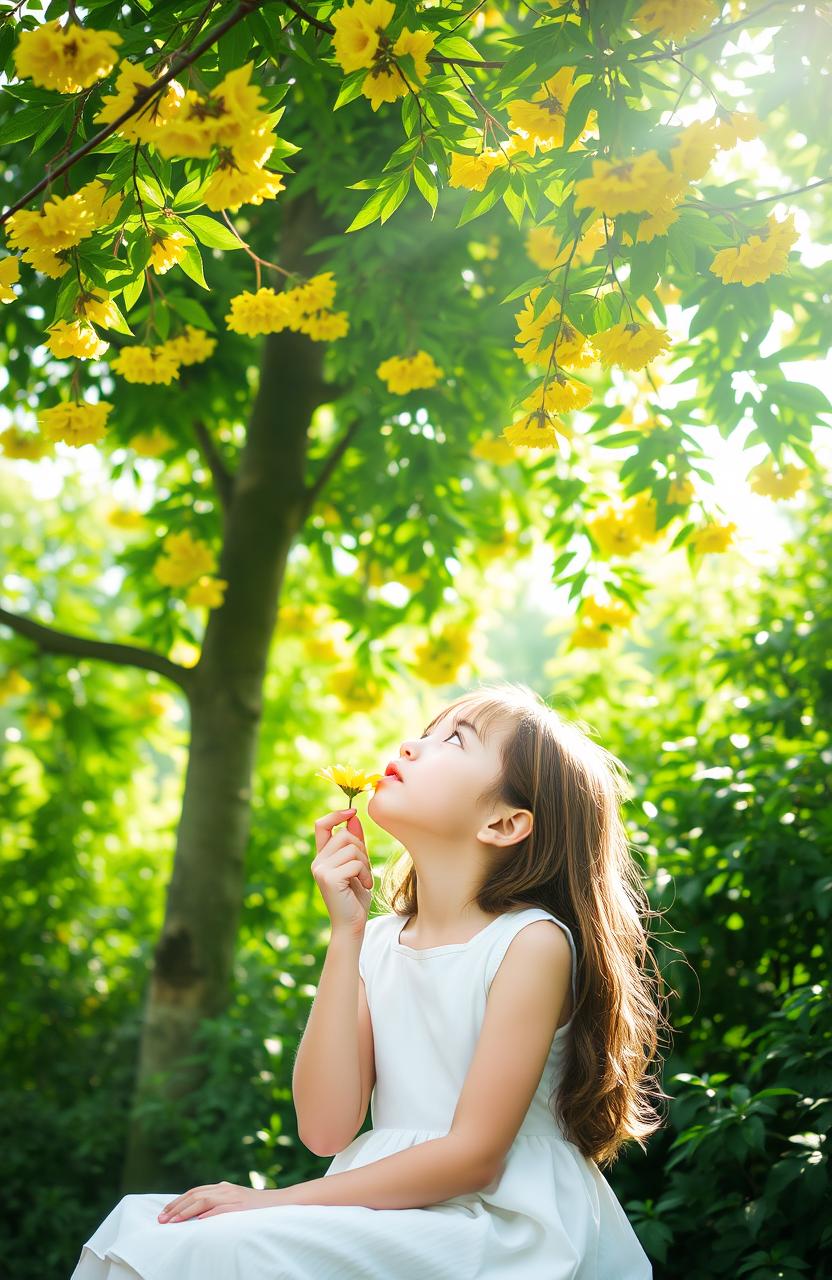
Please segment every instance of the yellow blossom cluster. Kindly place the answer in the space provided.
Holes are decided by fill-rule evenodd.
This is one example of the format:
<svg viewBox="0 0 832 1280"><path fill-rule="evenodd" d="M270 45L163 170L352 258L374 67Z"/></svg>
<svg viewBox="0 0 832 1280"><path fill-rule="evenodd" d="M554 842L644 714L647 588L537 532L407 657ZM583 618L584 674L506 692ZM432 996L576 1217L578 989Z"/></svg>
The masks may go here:
<svg viewBox="0 0 832 1280"><path fill-rule="evenodd" d="M575 68L563 67L543 83L530 100L515 99L508 102L509 128L525 136L527 143L523 148L533 156L538 146L545 148L552 146L559 147L564 146L564 132L567 110L579 86L574 82ZM579 144L577 139L570 149L574 149Z"/></svg>
<svg viewBox="0 0 832 1280"><path fill-rule="evenodd" d="M517 456L513 447L504 438L486 435L480 437L472 447L471 453L474 457L502 465L514 462Z"/></svg>
<svg viewBox="0 0 832 1280"><path fill-rule="evenodd" d="M388 390L397 394L405 394L412 390L431 387L442 377L443 371L435 362L432 356L423 350L419 350L415 355L407 357L393 356L380 363L376 370L377 376L387 383Z"/></svg>
<svg viewBox="0 0 832 1280"><path fill-rule="evenodd" d="M177 231L171 231L162 235L156 234L152 235L151 254L149 265L158 274L164 274L181 261L185 254L190 242L183 232Z"/></svg>
<svg viewBox="0 0 832 1280"><path fill-rule="evenodd" d="M396 5L390 0L355 0L354 4L346 4L332 15L331 21L335 31L332 41L334 56L345 75L367 67L368 73L362 82L361 91L369 100L374 112L384 102L393 102L411 90L417 94L429 72L428 55L435 43L435 34L424 30L412 31L405 27L394 41L385 31L396 14ZM416 71L415 81L404 75L397 61L399 55L412 55Z"/></svg>
<svg viewBox="0 0 832 1280"><path fill-rule="evenodd" d="M610 598L602 601L592 593L582 599L578 625L573 632L570 641L571 647L596 648L607 648L613 627L626 627L632 619L634 613L623 601Z"/></svg>
<svg viewBox="0 0 832 1280"><path fill-rule="evenodd" d="M169 384L179 377L181 365L191 365L202 362L211 356L218 341L204 332L187 323L183 333L174 338L152 346L137 344L123 347L115 358L110 361L111 367L128 382L146 384Z"/></svg>
<svg viewBox="0 0 832 1280"><path fill-rule="evenodd" d="M586 384L568 378L558 369L548 381L534 390L521 401L521 407L524 411L520 419L507 426L501 433L506 442L516 446L539 448L554 447L558 444L558 435L571 439L574 434L572 427L567 424L557 415L585 407L592 398L592 391Z"/></svg>
<svg viewBox="0 0 832 1280"><path fill-rule="evenodd" d="M690 542L696 552L700 554L711 552L724 552L729 546L733 545L733 535L737 527L734 522L727 522L711 521L692 534Z"/></svg>
<svg viewBox="0 0 832 1280"><path fill-rule="evenodd" d="M130 447L137 455L145 457L158 457L173 447L175 441L157 425L150 431L138 433L129 440Z"/></svg>
<svg viewBox="0 0 832 1280"><path fill-rule="evenodd" d="M557 321L560 314L560 306L556 297L550 298L536 319L534 315L534 304L540 292L540 287L534 287L526 297L523 309L514 315L518 325L516 341L523 345L514 348L515 352L524 363L538 362L548 358L548 350L541 350L541 339L545 329ZM558 365L565 367L585 368L592 364L595 358L590 341L564 318L557 337L556 356Z"/></svg>
<svg viewBox="0 0 832 1280"><path fill-rule="evenodd" d="M223 603L224 593L228 585L227 580L212 576L216 565L214 553L207 543L194 537L187 529L180 533L170 532L163 541L163 552L154 563L153 572L158 581L164 585L174 587L188 586L185 600L188 605L193 607L204 606L214 609Z"/></svg>
<svg viewBox="0 0 832 1280"><path fill-rule="evenodd" d="M89 324L104 328L117 328L120 322L117 308L112 298L108 293L95 289L90 292L83 291L75 302L75 309L80 318Z"/></svg>
<svg viewBox="0 0 832 1280"><path fill-rule="evenodd" d="M634 26L642 33L657 32L661 37L677 41L711 22L721 10L721 6L716 6L712 0L644 0L631 19Z"/></svg>
<svg viewBox="0 0 832 1280"><path fill-rule="evenodd" d="M61 359L76 357L82 359L95 359L102 355L109 347L109 343L100 338L91 324L82 320L71 321L59 320L48 328L48 337L45 344L55 357Z"/></svg>
<svg viewBox="0 0 832 1280"><path fill-rule="evenodd" d="M693 484L687 476L681 477L674 476L672 479L668 489L667 498L668 503L686 506L690 504L695 495L695 490Z"/></svg>
<svg viewBox="0 0 832 1280"><path fill-rule="evenodd" d="M147 518L141 511L112 504L106 516L108 524L115 528L129 532L144 530L147 526Z"/></svg>
<svg viewBox="0 0 832 1280"><path fill-rule="evenodd" d="M793 464L786 464L781 470L776 467L773 458L769 457L750 471L748 478L751 489L758 494L780 500L792 497L807 484L809 476L808 468L798 467Z"/></svg>
<svg viewBox="0 0 832 1280"><path fill-rule="evenodd" d="M228 72L206 95L170 82L164 95L129 119L117 130L129 139L151 143L160 154L170 159L185 157L208 158L216 148L219 163L201 193L203 202L210 210L238 209L242 203L260 204L285 189L282 176L264 167L275 146L274 118L262 110L267 101L250 79L255 65L251 62ZM99 123L112 122L132 104L138 92L153 83L153 77L141 66L124 63L117 78L115 94L107 98L96 119ZM156 270L168 269L154 264Z"/></svg>
<svg viewBox="0 0 832 1280"><path fill-rule="evenodd" d="M249 336L278 332L286 328L307 334L311 339L331 341L345 336L349 329L348 313L328 311L334 299L337 286L332 272L325 272L312 277L301 285L278 292L269 287L262 287L254 293L246 291L230 299L231 311L224 316L229 330Z"/></svg>
<svg viewBox="0 0 832 1280"><path fill-rule="evenodd" d="M775 274L783 273L787 269L789 252L798 237L794 224L794 213L790 214L780 223L773 213L768 217L765 227L758 232L750 234L741 245L724 249L718 252L710 265L710 270L725 283L739 283L746 286L765 281Z"/></svg>
<svg viewBox="0 0 832 1280"><path fill-rule="evenodd" d="M69 263L61 254L101 228L112 222L121 204L121 198L116 195L107 199L104 184L97 179L88 183L77 192L67 197L53 196L46 200L41 211L20 210L7 220L9 245L22 250L22 258L38 270L52 278L59 278L69 269Z"/></svg>
<svg viewBox="0 0 832 1280"><path fill-rule="evenodd" d="M13 254L0 260L0 301L6 303L14 301L16 296L11 286L19 281L19 259Z"/></svg>
<svg viewBox="0 0 832 1280"><path fill-rule="evenodd" d="M11 698L21 696L31 689L32 685L25 676L14 668L10 668L0 676L0 705L6 704Z"/></svg>
<svg viewBox="0 0 832 1280"><path fill-rule="evenodd" d="M38 414L38 422L46 438L53 441L59 441L75 447L80 447L88 443L96 443L106 435L107 420L113 407L111 403L100 400L94 403L84 402L64 402L53 407L40 410Z"/></svg>
<svg viewBox="0 0 832 1280"><path fill-rule="evenodd" d="M11 459L38 460L50 452L49 446L44 440L42 436L30 431L23 431L13 425L0 432L0 451L7 457Z"/></svg>
<svg viewBox="0 0 832 1280"><path fill-rule="evenodd" d="M604 557L616 555L625 556L630 555L645 543L654 542L662 535L656 527L656 500L648 493L640 493L624 504L613 501L604 504L588 517L586 523L593 540Z"/></svg>
<svg viewBox="0 0 832 1280"><path fill-rule="evenodd" d="M592 335L592 341L604 365L615 364L630 370L640 369L671 345L667 330L649 324L622 321L605 330Z"/></svg>
<svg viewBox="0 0 832 1280"><path fill-rule="evenodd" d="M464 664L469 661L472 654L473 641L469 624L462 621L447 624L440 631L414 646L413 655L414 660L413 669L419 678L433 685L444 685L455 678Z"/></svg>
<svg viewBox="0 0 832 1280"><path fill-rule="evenodd" d="M342 664L331 671L327 682L329 690L336 695L344 711L354 711L363 712L372 710L383 702L385 689L380 680L368 675L349 664Z"/></svg>
<svg viewBox="0 0 832 1280"><path fill-rule="evenodd" d="M16 74L22 78L31 78L35 85L63 93L75 93L94 84L103 77L108 75L117 61L116 46L122 43L122 37L113 31L89 29L69 20L62 29L59 20L43 23L34 29L21 32L14 55Z"/></svg>
<svg viewBox="0 0 832 1280"><path fill-rule="evenodd" d="M567 241L563 248L559 249L560 238L549 224L530 228L526 236L525 245L526 251L530 259L543 270L552 270L565 264L569 258L572 247L571 241ZM586 265L591 262L597 250L605 245L606 239L603 218L598 218L582 231L572 258L573 265Z"/></svg>

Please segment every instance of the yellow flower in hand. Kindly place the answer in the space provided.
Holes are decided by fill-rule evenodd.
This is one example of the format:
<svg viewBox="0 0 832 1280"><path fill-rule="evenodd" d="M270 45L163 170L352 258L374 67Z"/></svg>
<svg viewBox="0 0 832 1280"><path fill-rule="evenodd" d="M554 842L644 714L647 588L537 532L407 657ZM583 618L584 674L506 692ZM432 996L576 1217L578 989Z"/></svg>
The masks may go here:
<svg viewBox="0 0 832 1280"><path fill-rule="evenodd" d="M361 770L349 765L334 764L323 769L317 770L315 775L333 782L341 788L347 797L350 807L355 795L376 786L383 775L378 773L371 773Z"/></svg>

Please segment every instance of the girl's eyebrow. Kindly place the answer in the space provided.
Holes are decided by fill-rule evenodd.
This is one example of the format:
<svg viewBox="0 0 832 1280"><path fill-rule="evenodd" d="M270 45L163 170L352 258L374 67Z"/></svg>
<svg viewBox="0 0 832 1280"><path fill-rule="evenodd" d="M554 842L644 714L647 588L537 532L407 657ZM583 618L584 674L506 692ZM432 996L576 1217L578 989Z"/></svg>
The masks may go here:
<svg viewBox="0 0 832 1280"><path fill-rule="evenodd" d="M464 727L470 729L481 743L483 741L475 725L466 719L457 719L454 724L454 730ZM422 735L422 737L427 736L427 730Z"/></svg>

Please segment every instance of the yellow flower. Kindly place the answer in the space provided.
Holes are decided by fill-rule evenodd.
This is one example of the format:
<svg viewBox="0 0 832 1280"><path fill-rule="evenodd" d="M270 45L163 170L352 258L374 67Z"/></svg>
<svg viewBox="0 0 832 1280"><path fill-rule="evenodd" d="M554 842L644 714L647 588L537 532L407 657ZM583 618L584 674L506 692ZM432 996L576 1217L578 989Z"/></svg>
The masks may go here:
<svg viewBox="0 0 832 1280"><path fill-rule="evenodd" d="M773 458L769 457L762 463L752 469L748 477L751 489L758 494L779 500L793 497L808 481L809 473L807 468L788 464L781 471L776 468Z"/></svg>
<svg viewBox="0 0 832 1280"><path fill-rule="evenodd" d="M476 154L461 152L450 152L450 167L449 186L454 187L463 187L470 190L479 191L483 190L488 178L495 169L506 162L506 153L499 148L493 150L487 149Z"/></svg>
<svg viewBox="0 0 832 1280"><path fill-rule="evenodd" d="M91 325L83 321L70 322L61 320L49 327L46 345L57 358L77 357L83 359L95 359L108 349L110 344L100 339Z"/></svg>
<svg viewBox="0 0 832 1280"><path fill-rule="evenodd" d="M628 323L622 321L606 330L592 335L592 341L599 354L604 365L615 364L629 370L640 369L671 345L667 331L651 325L636 322Z"/></svg>
<svg viewBox="0 0 832 1280"><path fill-rule="evenodd" d="M31 246L22 253L23 260L27 262L36 270L51 278L60 278L70 269L70 263L66 257L67 251L57 254L47 249L37 246Z"/></svg>
<svg viewBox="0 0 832 1280"><path fill-rule="evenodd" d="M656 30L659 36L677 41L711 21L717 15L712 0L645 0L630 20L640 32L647 33Z"/></svg>
<svg viewBox="0 0 832 1280"><path fill-rule="evenodd" d="M385 691L379 681L348 665L344 665L331 672L328 683L331 690L338 698L344 710L368 712L381 704Z"/></svg>
<svg viewBox="0 0 832 1280"><path fill-rule="evenodd" d="M117 192L108 197L103 182L96 179L82 186L76 194L81 201L93 220L94 228L97 230L111 225L118 215L122 202L121 194Z"/></svg>
<svg viewBox="0 0 832 1280"><path fill-rule="evenodd" d="M228 585L228 581L221 578L204 575L190 587L185 596L185 601L188 606L193 607L205 606L211 609L221 606L224 601L224 595Z"/></svg>
<svg viewBox="0 0 832 1280"><path fill-rule="evenodd" d="M14 697L22 696L32 688L31 682L16 669L11 668L0 677L0 705L4 704Z"/></svg>
<svg viewBox="0 0 832 1280"><path fill-rule="evenodd" d="M108 512L106 519L111 526L125 531L132 531L143 530L147 525L147 519L143 513L137 510L119 507L118 505L113 505Z"/></svg>
<svg viewBox="0 0 832 1280"><path fill-rule="evenodd" d="M470 658L472 649L472 639L469 625L465 622L448 623L439 633L429 637L422 643L414 646L413 656L414 660L413 669L419 678L433 685L444 685L454 679L460 669Z"/></svg>
<svg viewBox="0 0 832 1280"><path fill-rule="evenodd" d="M38 421L44 434L48 439L76 447L80 447L88 443L96 443L106 435L106 423L113 406L107 401L99 401L95 403L79 402L67 402L38 411Z"/></svg>
<svg viewBox="0 0 832 1280"><path fill-rule="evenodd" d="M117 134L132 142L155 142L159 134L180 109L186 90L174 79L167 86L161 95L142 107L136 114L128 118L117 130ZM97 124L111 123L131 107L139 91L154 83L154 76L141 65L128 62L121 62L116 80L115 94L104 97L102 107L94 118Z"/></svg>
<svg viewBox="0 0 832 1280"><path fill-rule="evenodd" d="M688 505L695 495L694 487L691 481L686 477L674 477L668 489L667 500L670 504Z"/></svg>
<svg viewBox="0 0 832 1280"><path fill-rule="evenodd" d="M559 371L550 376L547 383L541 385L521 401L522 406L530 411L543 405L547 410L558 413L569 412L583 408L592 400L592 389L585 384L570 378Z"/></svg>
<svg viewBox="0 0 832 1280"><path fill-rule="evenodd" d="M204 362L213 354L217 344L217 339L211 336L205 331L186 323L185 332L172 339L168 340L164 345L172 353L179 363L186 366Z"/></svg>
<svg viewBox="0 0 832 1280"><path fill-rule="evenodd" d="M657 506L655 498L650 494L643 492L636 495L626 506L631 526L641 541L648 542L655 542L661 535L661 531L657 530L656 525Z"/></svg>
<svg viewBox="0 0 832 1280"><path fill-rule="evenodd" d="M216 566L214 553L206 542L193 538L189 530L178 533L169 533L163 543L163 554L158 557L153 567L153 573L159 582L168 586L183 586L195 583L206 574L212 574Z"/></svg>
<svg viewBox="0 0 832 1280"><path fill-rule="evenodd" d="M132 437L129 443L131 448L140 456L151 457L157 457L172 447L174 443L173 439L157 426L149 432L142 432Z"/></svg>
<svg viewBox="0 0 832 1280"><path fill-rule="evenodd" d="M757 138L763 130L764 126L755 113L736 110L725 112L716 116L713 123L714 135L720 148L727 150L733 148L739 140L747 141Z"/></svg>
<svg viewBox="0 0 832 1280"><path fill-rule="evenodd" d="M507 104L509 115L509 126L512 130L524 132L533 144L530 154L534 154L534 145L549 143L559 147L563 146L566 111L577 89L573 79L576 69L569 67L563 67L547 80L530 100L514 99Z"/></svg>
<svg viewBox="0 0 832 1280"><path fill-rule="evenodd" d="M650 151L622 160L593 159L592 175L574 183L575 207L593 207L611 216L627 212L649 212L654 210L657 200L669 195L678 184L678 178L663 162L655 151Z"/></svg>
<svg viewBox="0 0 832 1280"><path fill-rule="evenodd" d="M180 362L175 352L170 349L166 342L152 347L141 345L125 346L110 363L112 368L129 382L146 384L169 383L179 376Z"/></svg>
<svg viewBox="0 0 832 1280"><path fill-rule="evenodd" d="M0 260L0 301L7 303L15 300L16 296L11 286L19 281L19 260L17 256L10 255Z"/></svg>
<svg viewBox="0 0 832 1280"><path fill-rule="evenodd" d="M332 39L332 45L335 58L344 73L348 74L361 68L370 68L374 63L380 45L379 37L395 15L395 4L388 0L356 0L352 5L345 5L333 14L331 20L335 33Z"/></svg>
<svg viewBox="0 0 832 1280"><path fill-rule="evenodd" d="M163 274L181 261L184 256L189 243L184 234L178 231L173 231L154 241L151 248L151 254L150 265L156 273Z"/></svg>
<svg viewBox="0 0 832 1280"><path fill-rule="evenodd" d="M768 218L765 228L758 232L749 234L744 242L737 246L724 249L718 252L710 265L710 270L726 283L739 283L746 286L765 281L775 274L784 273L787 268L789 251L798 237L794 224L794 214L790 213L782 222L778 222L773 213Z"/></svg>
<svg viewBox="0 0 832 1280"><path fill-rule="evenodd" d="M587 518L586 525L603 556L621 555L626 556L637 550L641 543L641 538L632 521L630 510L608 502Z"/></svg>
<svg viewBox="0 0 832 1280"><path fill-rule="evenodd" d="M255 293L246 290L230 299L231 310L225 317L227 328L231 331L250 336L282 331L287 325L291 310L286 304L286 291L279 295L272 287L262 287Z"/></svg>
<svg viewBox="0 0 832 1280"><path fill-rule="evenodd" d="M349 330L349 321L345 311L334 312L321 311L314 314L301 318L297 328L314 340L333 341L346 335Z"/></svg>
<svg viewBox="0 0 832 1280"><path fill-rule="evenodd" d="M12 247L23 249L24 259L29 260L29 251L33 248L48 251L53 254L74 246L96 230L94 213L80 192L64 197L52 196L45 202L42 211L21 210L11 216L7 221L9 243Z"/></svg>
<svg viewBox="0 0 832 1280"><path fill-rule="evenodd" d="M337 287L335 281L333 272L329 271L315 275L289 292L297 298L299 305L311 311L330 307L333 303Z"/></svg>
<svg viewBox="0 0 832 1280"><path fill-rule="evenodd" d="M377 376L387 383L388 390L397 394L405 394L411 390L432 387L443 374L443 370L437 366L431 355L423 350L419 350L415 355L408 357L393 356L382 362L376 369Z"/></svg>
<svg viewBox="0 0 832 1280"><path fill-rule="evenodd" d="M598 648L606 648L609 644L610 632L601 629L600 627L585 623L580 623L573 631L570 642L571 647Z"/></svg>
<svg viewBox="0 0 832 1280"><path fill-rule="evenodd" d="M14 426L10 426L0 433L0 448L5 456L12 459L37 460L51 452L42 437L31 432L25 432Z"/></svg>
<svg viewBox="0 0 832 1280"><path fill-rule="evenodd" d="M610 598L605 601L601 601L591 593L582 600L582 617L584 613L590 621L596 624L614 626L625 626L632 620L633 612L624 601Z"/></svg>
<svg viewBox="0 0 832 1280"><path fill-rule="evenodd" d="M355 795L375 787L384 775L363 770L350 765L335 764L315 771L315 776L323 778L334 783L341 788L347 797L348 806L352 808L352 802Z"/></svg>
<svg viewBox="0 0 832 1280"><path fill-rule="evenodd" d="M43 23L33 30L21 32L14 57L17 75L22 78L30 77L35 85L65 93L75 93L94 84L111 71L118 57L113 48L122 43L122 37L114 32L83 27L74 22L68 22L64 28L56 21Z"/></svg>
<svg viewBox="0 0 832 1280"><path fill-rule="evenodd" d="M479 438L472 447L471 452L472 456L487 461L494 462L501 465L516 461L516 453L509 443L499 437L485 436Z"/></svg>
<svg viewBox="0 0 832 1280"><path fill-rule="evenodd" d="M681 211L677 208L670 206L662 208L642 218L639 223L636 239L640 242L649 242L658 236L662 236L666 234L670 226L678 219Z"/></svg>
<svg viewBox="0 0 832 1280"><path fill-rule="evenodd" d="M690 541L697 553L718 552L724 552L733 542L733 534L737 526L732 522L722 523L711 521L692 534Z"/></svg>
<svg viewBox="0 0 832 1280"><path fill-rule="evenodd" d="M559 252L558 249L560 237L551 225L530 228L525 243L526 251L531 260L543 270L550 270L565 264L572 248L570 239ZM606 243L603 219L600 218L589 224L582 233L572 259L573 265L581 265L591 262L597 250Z"/></svg>
<svg viewBox="0 0 832 1280"><path fill-rule="evenodd" d="M286 188L282 175L260 168L244 171L234 167L220 167L214 172L203 190L202 199L206 207L214 211L229 210L235 213L242 204L261 205L265 199L271 199Z"/></svg>
<svg viewBox="0 0 832 1280"><path fill-rule="evenodd" d="M111 328L119 325L119 316L115 304L110 295L99 290L95 290L90 294L82 294L76 304L76 309L80 317L86 321L104 328Z"/></svg>
<svg viewBox="0 0 832 1280"><path fill-rule="evenodd" d="M525 414L518 420L503 429L501 436L512 445L529 448L554 448L559 444L558 435L571 439L573 430L555 414L540 408Z"/></svg>
<svg viewBox="0 0 832 1280"><path fill-rule="evenodd" d="M515 352L524 363L543 362L548 359L550 348L541 348L541 340L544 330L551 325L556 325L560 310L559 300L553 296L545 306L538 317L534 318L534 304L541 287L534 287L525 298L523 310L514 314L518 325L516 341L524 345L514 348ZM584 368L592 364L595 357L588 339L564 318L558 335L555 353L558 365L563 367Z"/></svg>

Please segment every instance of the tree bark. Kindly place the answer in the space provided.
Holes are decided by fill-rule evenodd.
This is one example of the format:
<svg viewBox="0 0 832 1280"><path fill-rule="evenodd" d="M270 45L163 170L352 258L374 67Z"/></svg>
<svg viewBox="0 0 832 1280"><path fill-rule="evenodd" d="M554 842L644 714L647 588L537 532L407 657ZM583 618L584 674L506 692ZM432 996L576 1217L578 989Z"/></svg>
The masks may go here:
<svg viewBox="0 0 832 1280"><path fill-rule="evenodd" d="M161 1136L142 1117L142 1107L160 1098L183 1100L205 1074L181 1062L194 1051L194 1036L203 1018L215 1016L227 1005L245 878L245 857L250 825L251 784L261 716L263 686L289 548L306 515L305 473L309 422L315 407L329 398L322 376L324 345L290 330L264 338L259 387L251 413L246 441L228 498L219 575L229 582L223 606L211 611L200 656L189 691L190 742L181 816L163 926L156 948L143 1017L138 1067L122 1179L123 1194L192 1185L192 1171L162 1166ZM280 265L312 275L303 247L331 231L310 192L286 208L280 238Z"/></svg>

